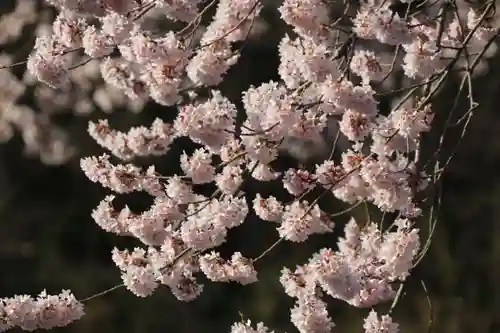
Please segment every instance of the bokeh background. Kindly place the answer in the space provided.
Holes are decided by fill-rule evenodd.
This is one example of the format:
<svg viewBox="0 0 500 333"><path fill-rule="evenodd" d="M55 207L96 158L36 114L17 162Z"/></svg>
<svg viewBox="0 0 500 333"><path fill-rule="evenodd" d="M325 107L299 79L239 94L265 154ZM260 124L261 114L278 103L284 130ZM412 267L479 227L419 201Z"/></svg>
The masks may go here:
<svg viewBox="0 0 500 333"><path fill-rule="evenodd" d="M130 248L138 244L132 239L107 234L94 223L90 214L107 192L87 179L79 167L79 158L104 152L86 135L87 120L108 117L114 126L125 129L133 125L146 124L156 117L172 120L176 110L148 103L140 113L131 112L125 107L116 107L111 116L98 109L90 115L77 115L69 111L50 116L51 122L66 131L67 139L77 149L73 157L61 165L47 165L35 154L28 154L22 133L16 131L10 140L0 146L0 295L7 298L15 294L37 294L43 289L56 294L62 289L71 289L80 300L120 283L120 273L111 261L110 252L113 247ZM437 332L442 333L500 333L500 114L500 55L491 54L483 73L474 79L475 98L480 103L461 143L457 154L445 173L442 182L442 203L432 245L426 256L406 283L403 296L394 312L395 320L399 322L403 333ZM190 304L177 301L166 288L160 288L153 296L142 299L122 288L86 303L86 317L68 327L55 330L62 332L193 333L229 332L230 325L240 319L240 313L254 321L262 321L276 332L296 332L288 317L294 300L285 295L277 279L282 268L302 264L322 246L334 247L348 217L336 218L337 229L334 234L315 236L305 244L282 244L257 264L260 282L247 286L207 282L201 296ZM279 79L277 72L278 58L276 44L286 31L274 10L264 10L264 33L246 43L239 63L231 69L227 79L219 89L238 104L240 93L250 85ZM241 227L231 231L221 252L228 254L238 250L250 257L258 255L276 240L277 234L272 225L252 218ZM444 120L457 92L457 82L450 79L434 101L436 115L435 130L425 138L423 150L429 156L435 149ZM369 310L356 309L336 300L329 300L329 312L337 325L336 332L361 332L363 318ZM9 52L17 62L28 54L34 39L37 21L23 26L19 38L0 45L0 52ZM188 143L182 143L165 157L137 161L145 165L154 163L161 172L172 173L183 149L192 149ZM461 134L462 123L450 129L445 141L443 156L447 158ZM32 86L22 95L22 101L40 115L44 112L33 93L36 89ZM0 29L9 29L9 25L1 23L18 2L2 0L0 4ZM144 209L149 201L137 195L126 202L134 209ZM248 193L276 191L280 189L250 183ZM456 120L467 111L467 101L464 96L459 102ZM423 240L428 235L428 221L425 217L419 223ZM282 167L289 167L298 163L292 157L282 157ZM23 67L13 69L12 73L21 79L24 71ZM359 219L364 219L364 208L351 212ZM332 211L346 207L331 200ZM377 309L385 312L391 304L382 304ZM41 15L41 2L36 2L36 13Z"/></svg>

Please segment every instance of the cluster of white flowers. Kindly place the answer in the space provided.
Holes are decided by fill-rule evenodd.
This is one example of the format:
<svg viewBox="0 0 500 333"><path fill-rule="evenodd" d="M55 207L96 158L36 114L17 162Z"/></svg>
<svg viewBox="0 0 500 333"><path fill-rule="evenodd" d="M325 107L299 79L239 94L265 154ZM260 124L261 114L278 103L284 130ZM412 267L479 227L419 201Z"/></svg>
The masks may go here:
<svg viewBox="0 0 500 333"><path fill-rule="evenodd" d="M290 320L301 333L329 333L335 325L329 315L323 293L357 307L370 307L395 297L394 284L403 283L413 268L420 246L418 231L413 225L422 212L416 197L428 186L430 177L421 168L419 145L422 135L431 130L434 112L430 104L437 89L464 56L468 67L469 42L489 48L499 31L487 17L494 15L492 2L481 9L470 9L465 18L455 13L453 21L444 20L442 11L435 17L422 11L400 15L392 10L392 1L363 1L353 14L347 9L335 20L327 2L319 0L284 0L277 9L284 22L293 28L294 35L283 35L278 47L280 79L249 87L242 94L241 103L229 100L217 86L240 57L236 45L247 38L264 5L259 0L219 0L213 19L203 31L199 24L208 12L202 1L82 0L46 0L60 10L48 33L38 36L26 66L33 78L62 92L72 85L77 52L83 51L85 59L96 64L102 80L131 100L140 103L151 100L161 105L177 107L176 119L170 124L158 119L149 127L135 127L126 132L116 130L105 120L90 122L88 132L97 143L126 164L113 163L107 154L81 159L81 168L89 179L119 194L143 190L155 199L145 212L134 213L128 207L118 210L112 205L113 195L106 196L92 213L94 221L108 232L135 237L144 245L131 251L114 249L111 257L121 272L124 285L137 296L149 296L161 285L167 286L180 301L192 301L201 294L203 287L196 279L203 273L210 281L249 284L257 281L256 263L267 251L253 260L236 251L227 261L215 250L226 241L228 230L239 226L253 214L276 225L278 241L304 242L314 235L333 231L335 214L318 200L325 193L351 205L372 204L382 211L399 214L390 227L383 229L368 219L362 228L353 218L345 227L345 237L338 240L337 249L324 248L294 271L284 268L280 280L287 294L297 299ZM351 144L336 160L333 150L330 157L311 167L303 165L283 171L276 166L283 142L291 138L318 142L332 121L339 127L339 133ZM153 167L138 167L132 162L136 157L165 155L179 138L189 138L196 146L195 150L180 157L180 174L161 175ZM391 111L380 108L378 96L386 78L399 72L412 84L401 89L410 91ZM241 190L248 179L279 184L275 189L286 190L289 199L280 201L276 195L250 197ZM380 317L373 310L365 320L364 332L398 332L398 327L387 314ZM144 23L151 14L186 23L181 31L152 32ZM268 329L260 322L255 330L249 322L233 324L232 333L267 333ZM23 87L13 83L6 88L10 101L22 94ZM82 316L82 311L74 311L50 325L56 326ZM378 48L390 48L395 52L391 65L380 53ZM198 193L200 184L212 184L216 190L209 196ZM20 319L5 322L24 327L32 321L25 316ZM209 97L203 100L196 98L203 88ZM475 68L467 67L467 76Z"/></svg>
<svg viewBox="0 0 500 333"><path fill-rule="evenodd" d="M365 333L399 333L399 325L393 322L391 317L387 315L383 315L380 319L377 313L373 309L369 314L364 323L363 328L365 329Z"/></svg>
<svg viewBox="0 0 500 333"><path fill-rule="evenodd" d="M28 295L17 295L11 298L6 298L0 299L0 333L15 327L18 327L24 330L31 331L38 329L51 329L57 327L63 327L76 320L80 319L84 314L83 304L78 301L70 291L64 290L58 295L50 295L45 291L41 292L35 299Z"/></svg>
<svg viewBox="0 0 500 333"><path fill-rule="evenodd" d="M247 320L246 322L242 322L234 323L232 327L230 332L233 333L274 333L274 331L269 331L269 329L261 322L256 325L256 329L254 329L251 321Z"/></svg>
<svg viewBox="0 0 500 333"><path fill-rule="evenodd" d="M88 130L89 134L98 144L107 149L116 156L124 160L129 160L136 156L163 155L167 152L174 137L174 133L170 124L166 123L157 118L148 129L144 126L131 128L127 133L114 130L110 127L107 120L100 120L98 123L90 122Z"/></svg>
<svg viewBox="0 0 500 333"><path fill-rule="evenodd" d="M218 253L213 252L203 255L200 259L200 268L209 279L213 281L235 281L244 284L252 283L257 281L257 273L250 261L242 256L239 252L234 253L230 262L226 262Z"/></svg>
<svg viewBox="0 0 500 333"><path fill-rule="evenodd" d="M391 285L394 281L404 281L413 265L413 260L418 252L420 244L417 229L411 228L410 221L400 219L395 221L396 231L382 233L375 223L371 223L361 229L353 218L345 227L345 237L340 239L338 243L338 251L325 248L316 253L307 264L300 266L293 272L287 268L283 269L280 281L288 295L297 299L295 308L291 309L291 317L292 321L301 333L310 332L330 332L330 328L334 326L326 310L326 305L322 299L320 290L332 297L343 300L356 307L371 307L381 302L392 299L396 294ZM370 313L365 326L366 332L377 332L376 322ZM390 317L384 316L383 321L390 321ZM396 332L397 326L388 332Z"/></svg>
<svg viewBox="0 0 500 333"><path fill-rule="evenodd" d="M180 257L179 254L183 253L182 248L182 243L179 243L179 239L172 233L170 238L161 246L160 252L151 246L146 250L136 247L131 253L127 250L121 251L115 248L112 254L112 259L122 272L122 278L126 287L137 296L144 297L151 295L157 287L161 284L169 287L175 297L182 301L190 301L196 298L200 294L203 289L203 285L197 284L193 276L199 269L197 263L189 257Z"/></svg>

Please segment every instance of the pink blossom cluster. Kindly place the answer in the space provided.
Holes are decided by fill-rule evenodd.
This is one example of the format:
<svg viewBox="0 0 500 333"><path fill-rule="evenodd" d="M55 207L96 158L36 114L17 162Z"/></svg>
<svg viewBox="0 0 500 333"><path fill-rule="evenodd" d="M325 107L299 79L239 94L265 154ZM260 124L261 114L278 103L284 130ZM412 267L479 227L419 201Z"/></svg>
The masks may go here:
<svg viewBox="0 0 500 333"><path fill-rule="evenodd" d="M67 290L63 290L59 295L50 295L45 291L41 292L35 299L28 295L17 295L11 298L6 298L0 299L0 332L16 327L29 331L33 331L37 329L49 329L66 326L70 323L81 318L84 315L83 304L79 302L71 292Z"/></svg>
<svg viewBox="0 0 500 333"><path fill-rule="evenodd" d="M338 243L338 252L331 249L323 249L313 256L308 264L298 267L294 273L285 267L280 280L284 287L287 294L298 299L317 296L317 285L328 295L345 301L354 306L361 307L370 307L380 302L393 298L394 292L391 287L391 283L397 281L404 281L413 266L413 260L419 251L420 243L417 229L411 228L409 220L395 220L397 230L382 234L378 227L375 223L371 223L361 229L353 218L345 227L345 237L340 239Z"/></svg>
<svg viewBox="0 0 500 333"><path fill-rule="evenodd" d="M275 331L269 331L269 327L268 329L262 322L257 323L255 330L253 325L250 319L245 322L238 322L233 324L231 328L231 333L272 333Z"/></svg>
<svg viewBox="0 0 500 333"><path fill-rule="evenodd" d="M334 325L326 309L326 304L321 298L323 293L335 298L343 300L356 307L371 307L377 304L394 298L395 292L392 288L391 284L396 281L404 281L413 266L413 261L419 250L420 244L417 229L412 228L408 220L399 219L394 222L396 230L391 232L382 233L375 223L369 223L361 229L353 218L345 227L345 236L339 240L337 252L327 248L321 250L311 258L307 264L297 267L294 272L284 267L280 280L287 294L292 297L296 298L296 305L291 311L291 320L301 333L310 332L329 332ZM377 318L371 313L366 322L365 327L366 332L385 332L377 330ZM387 332L397 332L397 324L391 330ZM383 316L383 321L391 320Z"/></svg>
<svg viewBox="0 0 500 333"><path fill-rule="evenodd" d="M176 106L177 112L171 124L158 119L149 126L134 127L127 131L116 130L105 119L89 123L89 135L110 154L82 158L80 165L87 178L120 195L142 190L153 198L150 208L142 212L134 212L128 207L118 208L113 205L114 195L105 196L91 216L104 231L135 238L142 244L131 251L114 248L111 255L126 288L141 298L151 295L159 286L166 286L180 301L194 301L205 287L199 282L203 276L214 282L236 282L244 285L258 282L257 262L282 241L303 242L318 234L333 232L337 214L319 200L326 194L354 208L361 204L374 206L384 213L398 214L386 229L367 218L362 226L352 219L344 227L345 236L337 241L337 249L323 248L294 271L284 267L280 279L286 293L297 300L289 317L300 333L330 333L335 326L323 298L326 294L356 307L369 307L396 298L395 285L404 283L421 253L417 222L423 211L417 196L429 187L432 178L420 159L421 138L432 129L434 113L432 98L460 62L467 68L457 73L469 79L479 60L471 62L468 55L473 42L483 55L500 32L492 20L492 3L480 9L457 1L461 9L445 20L445 5L433 16L434 4L428 10L401 16L391 8L392 1L364 1L355 8L344 8L343 13L333 13L327 2L319 0L285 0L275 9L291 30L278 44L280 79L248 87L242 94L240 103L229 99L218 86L241 55L236 46L249 37L264 5L256 0L204 2L183 0L49 0L60 11L48 34L38 36L26 66L33 77L50 87L62 89L73 83L74 53L83 52L85 60L97 62L100 77L108 85L133 101L152 101L165 106ZM255 259L236 252L225 260L216 249L226 242L229 231L256 217L276 225L277 241ZM283 143L290 140L320 142L333 122L348 145L335 158L336 141L330 156L312 166L301 165L281 171L275 164L283 152ZM180 138L189 139L197 148L180 156L178 174L159 174L154 166L144 167L133 164L136 157L166 155ZM364 323L365 332L398 332L398 325L388 316L371 311ZM404 97L394 98L392 111L381 107L380 98L386 92L388 78L402 73ZM247 180L276 183L275 190L289 195L287 200L279 200L277 193L250 196L242 191ZM182 30L155 33L144 24L153 13L184 24ZM254 328L249 321L233 324L231 333L268 333L262 322ZM210 23L202 28L201 21L214 3L218 3ZM211 195L201 193L199 185L212 185L215 190ZM394 53L391 61L380 51L388 49ZM12 86L10 94L16 96L22 88ZM198 92L205 92L206 98L198 98Z"/></svg>
<svg viewBox="0 0 500 333"><path fill-rule="evenodd" d="M143 126L131 128L127 133L120 132L111 128L106 120L101 120L97 123L90 122L88 130L89 134L97 143L111 152L116 156L124 160L130 159L136 156L163 155L168 151L170 144L174 138L174 134L170 124L165 124L161 119L156 119L149 129Z"/></svg>
<svg viewBox="0 0 500 333"><path fill-rule="evenodd" d="M399 324L393 322L391 316L386 315L379 316L373 309L366 318L363 327L365 329L365 333L399 333Z"/></svg>

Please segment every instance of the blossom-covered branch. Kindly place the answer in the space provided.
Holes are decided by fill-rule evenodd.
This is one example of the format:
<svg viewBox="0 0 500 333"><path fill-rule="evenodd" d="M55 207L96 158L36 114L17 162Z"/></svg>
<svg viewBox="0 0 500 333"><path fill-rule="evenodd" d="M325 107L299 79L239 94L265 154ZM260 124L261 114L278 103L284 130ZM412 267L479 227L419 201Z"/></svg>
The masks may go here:
<svg viewBox="0 0 500 333"><path fill-rule="evenodd" d="M29 74L45 86L63 90L73 84L77 70L95 62L97 76L104 84L143 106L148 100L176 111L171 124L158 118L152 124L119 131L106 119L88 123L88 133L101 147L128 164L115 163L108 154L82 158L79 165L89 179L116 193L105 197L90 215L104 231L135 238L143 245L130 250L113 249L111 258L120 270L124 286L139 297L149 296L160 286L167 286L180 301L193 301L202 293L201 274L213 282L237 282L243 285L257 282L260 260L282 242L305 242L317 234L332 233L338 215L346 214L359 205L372 205L384 213L395 213L389 227L384 228L369 217L358 223L353 217L344 227L345 235L329 248L320 249L308 262L293 269L284 268L279 279L286 293L297 300L289 316L300 333L328 333L335 327L324 299L328 295L355 307L371 307L398 297L394 287L403 284L429 247L430 238L422 249L418 225L429 188L436 187L445 165L440 164L440 148L430 161L422 161L421 140L432 128L435 115L449 110L435 110L433 100L447 80L459 76L461 91L468 88L470 109L467 114L469 120L477 106L472 93L472 78L500 32L490 21L495 14L493 0L477 7L461 0L426 3L410 1L397 2L405 9L397 11L394 1L367 0L360 3L333 4L322 0L285 0L275 9L288 29L278 43L279 79L246 88L238 102L230 99L218 85L231 75L230 68L241 58L238 46L250 36L263 9L269 5L257 0L228 1L146 0L50 0L59 12L48 34L36 37L34 48L26 63ZM225 259L217 249L227 241L228 231L245 223L252 218L274 223L278 240L253 259L238 251ZM293 140L331 145L331 154L316 164L280 167L278 162ZM135 165L136 158L165 156L181 138L191 140L195 150L181 154L178 173L160 174L153 165L146 167ZM142 191L153 197L150 208L142 212L113 206L114 195ZM380 315L372 309L363 326L366 333L400 331L390 314ZM180 23L180 28L159 32L148 28L147 21L158 17ZM244 193L246 183L256 181L276 185L270 195ZM260 322L255 329L250 320L232 325L231 333L255 332L266 333L269 329ZM348 204L349 208L335 213L324 200L334 200ZM58 326L80 317L80 313L52 324L40 323L30 327ZM7 319L5 328L30 325L21 320ZM13 101L22 93L22 86L13 84L10 90ZM336 125L338 137L331 144L327 132ZM391 97L392 108L382 107L381 99ZM9 123L18 124L10 112L3 116ZM216 5L215 15L208 19L209 8ZM347 142L344 146L336 144L340 136ZM214 191L206 196L206 187Z"/></svg>

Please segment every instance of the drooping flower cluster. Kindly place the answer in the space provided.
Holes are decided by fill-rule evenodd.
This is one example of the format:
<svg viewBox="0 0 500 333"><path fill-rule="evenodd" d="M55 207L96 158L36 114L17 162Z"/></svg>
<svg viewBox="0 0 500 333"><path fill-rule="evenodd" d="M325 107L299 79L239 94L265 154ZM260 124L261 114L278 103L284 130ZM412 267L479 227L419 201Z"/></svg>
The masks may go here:
<svg viewBox="0 0 500 333"><path fill-rule="evenodd" d="M284 268L280 280L287 294L297 299L296 307L291 312L292 321L301 332L328 332L332 324L328 318L324 303L321 299L318 288L331 297L343 300L356 307L371 307L379 303L394 298L395 292L392 288L391 284L398 281L404 281L413 267L414 259L419 250L420 245L418 230L413 228L408 220L399 219L394 222L395 231L382 233L376 224L370 223L361 229L353 218L345 227L345 236L338 241L338 251L325 248L313 256L307 264L300 266L294 271ZM304 314L311 310L317 318L315 326L320 324L321 328L306 328L309 322ZM377 332L374 327L374 317L365 326L366 332Z"/></svg>

